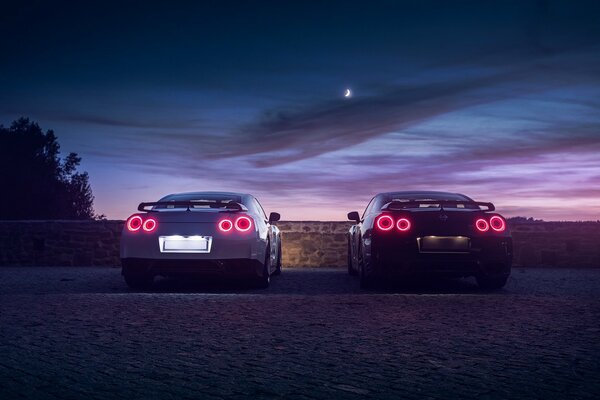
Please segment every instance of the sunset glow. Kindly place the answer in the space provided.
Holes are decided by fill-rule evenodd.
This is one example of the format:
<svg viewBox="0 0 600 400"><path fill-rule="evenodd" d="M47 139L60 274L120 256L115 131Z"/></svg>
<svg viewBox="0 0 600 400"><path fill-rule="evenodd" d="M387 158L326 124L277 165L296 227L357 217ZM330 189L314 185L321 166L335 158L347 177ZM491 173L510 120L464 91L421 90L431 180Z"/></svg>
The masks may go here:
<svg viewBox="0 0 600 400"><path fill-rule="evenodd" d="M426 190L461 192L477 200L493 202L502 215L541 218L547 220L600 220L600 25L586 3L518 2L506 7L475 3L440 3L433 7L417 4L388 3L384 6L324 7L316 15L311 8L242 4L234 8L198 4L195 12L177 12L161 25L146 23L144 9L125 5L118 15L98 10L76 25L68 23L70 14L42 4L36 14L13 15L6 23L14 29L26 19L33 25L18 44L2 40L2 51L12 56L0 66L0 122L5 125L23 115L56 132L65 155L71 150L82 156L82 169L89 172L97 212L111 219L126 219L142 201L155 201L169 193L212 190L253 193L269 211L280 211L283 220L344 220L348 210L362 211L374 194L385 191ZM83 25L98 34L82 37ZM250 7L257 19L246 19ZM227 15L225 23L214 15ZM311 24L299 23L309 17ZM161 45L168 36L170 45Z"/></svg>

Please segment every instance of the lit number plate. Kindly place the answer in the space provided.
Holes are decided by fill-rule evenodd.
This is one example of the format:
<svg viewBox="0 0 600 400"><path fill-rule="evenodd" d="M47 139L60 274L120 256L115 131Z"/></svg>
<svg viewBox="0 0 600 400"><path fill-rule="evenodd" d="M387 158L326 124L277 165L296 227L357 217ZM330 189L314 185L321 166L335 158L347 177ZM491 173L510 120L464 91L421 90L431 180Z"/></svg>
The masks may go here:
<svg viewBox="0 0 600 400"><path fill-rule="evenodd" d="M163 253L209 253L211 248L212 237L208 236L199 236L163 236L159 237L159 241L160 251Z"/></svg>

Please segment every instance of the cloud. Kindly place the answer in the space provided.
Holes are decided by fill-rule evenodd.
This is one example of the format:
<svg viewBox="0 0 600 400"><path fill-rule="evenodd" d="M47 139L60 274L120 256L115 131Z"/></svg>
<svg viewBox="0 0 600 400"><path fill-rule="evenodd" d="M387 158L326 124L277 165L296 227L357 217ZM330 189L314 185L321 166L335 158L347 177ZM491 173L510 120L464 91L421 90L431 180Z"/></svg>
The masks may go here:
<svg viewBox="0 0 600 400"><path fill-rule="evenodd" d="M454 65L450 69L456 71L449 75L442 70L433 70L422 74L416 82L401 84L379 84L377 92L349 99L338 99L304 104L282 106L264 111L253 120L236 126L236 120L217 126L201 118L189 120L179 119L170 122L152 117L146 121L87 116L74 116L70 120L131 129L118 133L121 140L153 150L160 157L189 157L203 163L216 160L241 158L257 167L267 168L312 158L351 147L393 132L410 132L413 128L450 113L505 101L534 96L543 97L545 92L586 85L597 86L599 82L598 76L590 73L596 66L590 62L591 52L596 48L589 48L549 53L524 62L507 63L493 68L481 65L462 65L463 74L457 76L458 66ZM557 116L531 114L519 109L512 118L537 122L553 121ZM562 105L578 105L597 110L598 104L591 95L583 98L573 98L562 101ZM560 133L545 140L555 143L561 142ZM435 134L442 138L445 133L441 131ZM536 132L528 132L528 137L534 137ZM480 150L473 149L473 157ZM577 132L582 134L583 128L579 127ZM547 134L542 130L539 135Z"/></svg>
<svg viewBox="0 0 600 400"><path fill-rule="evenodd" d="M587 74L571 76L567 72L536 74L530 66L503 72L479 72L482 76L427 84L391 86L371 95L346 101L322 102L293 109L273 109L251 123L223 132L197 134L192 130L134 129L120 139L120 146L88 153L118 164L157 175L186 177L194 180L200 188L246 190L265 198L275 198L311 215L327 208L329 215L339 212L336 203L345 208L362 208L373 194L383 191L409 189L429 189L459 191L481 200L495 202L510 213L522 213L528 210L527 216L560 216L557 209L570 218L591 218L600 213L600 206L593 205L598 196L597 191L585 190L598 184L600 165L600 116L596 96L600 91L600 82Z"/></svg>
<svg viewBox="0 0 600 400"><path fill-rule="evenodd" d="M91 113L73 113L61 117L67 125L103 132L81 149L80 154L114 173L124 174L128 170L162 177L158 186L150 176L144 186L153 186L161 194L172 191L169 180L188 179L194 186L188 190L217 189L248 191L276 204L292 204L303 216L323 212L342 216L347 208L362 208L373 194L383 191L407 189L429 189L459 191L485 201L492 201L512 212L532 211L527 216L560 215L584 215L590 218L600 213L600 206L589 205L599 198L597 191L585 189L599 184L600 156L600 77L589 73L599 62L588 50L550 54L525 63L510 63L492 68L485 65L452 66L452 73L437 70L425 71L417 78L400 83L379 83L377 89L351 99L321 100L273 106L241 122L233 106L221 114L218 123L201 112L183 117L146 111L145 115L122 111L108 117Z"/></svg>

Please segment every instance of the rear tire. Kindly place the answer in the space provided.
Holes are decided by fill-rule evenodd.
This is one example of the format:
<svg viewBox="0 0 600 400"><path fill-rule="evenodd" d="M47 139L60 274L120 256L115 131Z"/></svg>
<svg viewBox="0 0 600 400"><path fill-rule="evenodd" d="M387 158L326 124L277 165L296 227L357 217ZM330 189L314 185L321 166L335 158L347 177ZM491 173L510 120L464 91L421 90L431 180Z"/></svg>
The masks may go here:
<svg viewBox="0 0 600 400"><path fill-rule="evenodd" d="M153 284L154 279L154 275L150 273L146 272L132 271L128 269L124 268L123 271L123 276L125 281L129 288L137 290L147 290L151 288Z"/></svg>
<svg viewBox="0 0 600 400"><path fill-rule="evenodd" d="M368 289L373 288L375 282L373 277L368 276L365 274L364 261L362 253L362 245L359 250L358 261L360 272L360 288L363 289Z"/></svg>
<svg viewBox="0 0 600 400"><path fill-rule="evenodd" d="M282 256L281 255L281 243L279 243L278 248L277 259L276 264L276 268L272 275L280 275L282 271L282 267L281 260Z"/></svg>
<svg viewBox="0 0 600 400"><path fill-rule="evenodd" d="M256 287L264 290L270 286L270 268L271 264L270 259L271 261L270 252L270 243L268 243L266 252L265 259L262 276L257 280Z"/></svg>
<svg viewBox="0 0 600 400"><path fill-rule="evenodd" d="M361 270L360 279L360 288L363 289L370 289L374 287L374 281L372 277L365 276L364 271L364 269Z"/></svg>
<svg viewBox="0 0 600 400"><path fill-rule="evenodd" d="M352 276L354 276L358 275L358 272L353 268L352 261L351 249L350 242L348 243L347 258L347 264L348 274Z"/></svg>
<svg viewBox="0 0 600 400"><path fill-rule="evenodd" d="M476 278L477 283L480 288L484 290L496 290L500 289L505 286L507 282L508 276L496 276L492 277L484 275L477 275Z"/></svg>

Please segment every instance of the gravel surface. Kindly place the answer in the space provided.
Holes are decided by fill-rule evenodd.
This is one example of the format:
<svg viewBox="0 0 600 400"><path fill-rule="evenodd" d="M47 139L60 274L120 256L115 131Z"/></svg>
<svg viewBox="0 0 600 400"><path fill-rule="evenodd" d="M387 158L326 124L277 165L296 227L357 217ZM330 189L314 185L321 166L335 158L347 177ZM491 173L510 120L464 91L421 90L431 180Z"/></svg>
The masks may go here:
<svg viewBox="0 0 600 400"><path fill-rule="evenodd" d="M37 399L114 398L142 399L163 398L343 398L354 399L469 398L600 399L600 269L514 269L506 289L493 293L480 292L472 280L421 282L369 291L360 291L357 280L340 269L286 269L267 290L256 290L213 282L158 280L150 293L128 290L117 268L92 268L4 267L0 269L0 399L25 398Z"/></svg>

